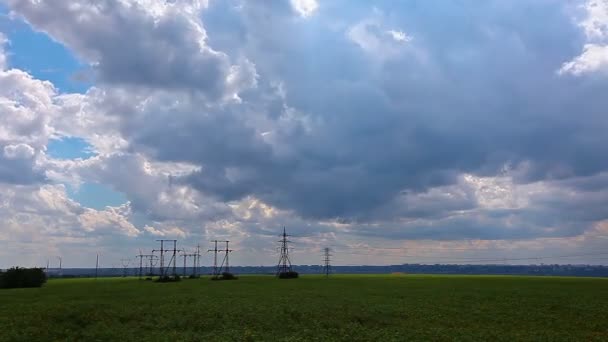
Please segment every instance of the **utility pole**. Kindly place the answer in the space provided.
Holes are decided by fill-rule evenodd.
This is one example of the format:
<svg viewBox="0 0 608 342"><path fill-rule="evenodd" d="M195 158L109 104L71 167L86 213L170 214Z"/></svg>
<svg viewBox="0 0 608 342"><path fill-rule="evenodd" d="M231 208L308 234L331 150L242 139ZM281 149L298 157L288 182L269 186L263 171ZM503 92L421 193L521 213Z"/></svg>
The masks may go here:
<svg viewBox="0 0 608 342"><path fill-rule="evenodd" d="M151 276L153 276L154 271L154 267L159 259L158 256L154 255L155 254L151 254L149 255L145 255L148 259L148 274Z"/></svg>
<svg viewBox="0 0 608 342"><path fill-rule="evenodd" d="M61 256L57 256L57 257L59 260L59 270L58 274L61 278L62 274L62 258Z"/></svg>
<svg viewBox="0 0 608 342"><path fill-rule="evenodd" d="M173 275L176 275L176 266L175 262L177 250L176 245L177 240L172 240L163 239L159 240L155 240L160 242L161 246L160 250L154 250L152 251L153 253L159 251L160 253L160 265L161 277L166 276L165 262L164 257L164 253L173 251L172 255L172 259L168 262L167 268L171 266L171 262L173 262ZM164 249L164 242L173 242L173 249Z"/></svg>
<svg viewBox="0 0 608 342"><path fill-rule="evenodd" d="M208 252L214 252L213 275L215 277L219 276L218 275L217 259L218 245L218 240L212 240L213 243L214 241L214 249L209 249Z"/></svg>
<svg viewBox="0 0 608 342"><path fill-rule="evenodd" d="M122 259L120 260L123 267L123 277L126 277L127 275L127 267L129 266L130 260L131 259Z"/></svg>
<svg viewBox="0 0 608 342"><path fill-rule="evenodd" d="M183 271L183 276L187 276L187 258L191 257L193 258L192 271L192 276L196 277L197 274L196 269L198 260L198 256L201 254L197 251L199 251L200 247L197 247L197 249L196 253L186 254L188 253L183 253L182 256L184 258Z"/></svg>
<svg viewBox="0 0 608 342"><path fill-rule="evenodd" d="M284 229L281 240L279 240L280 246L280 258L277 267L276 277L281 275L279 274L292 272L292 267L291 262L289 258L289 248L288 244L292 241L287 240L289 235L286 233L285 226Z"/></svg>
<svg viewBox="0 0 608 342"><path fill-rule="evenodd" d="M135 257L138 258L139 258L139 273L138 275L140 280L142 279L143 265L143 260L144 256L141 250L140 249L140 254Z"/></svg>
<svg viewBox="0 0 608 342"><path fill-rule="evenodd" d="M97 254L96 259L95 277L96 280L98 276L99 260L99 254Z"/></svg>
<svg viewBox="0 0 608 342"><path fill-rule="evenodd" d="M223 259L222 264L220 267L220 272L217 274L221 273L222 268L225 270L223 271L228 273L230 272L229 259L229 253L233 251L229 249L229 241L221 241L226 243L226 247L224 251L225 252L224 261Z"/></svg>
<svg viewBox="0 0 608 342"><path fill-rule="evenodd" d="M156 256L152 254L143 254L140 248L140 254L135 256L137 257L135 258L139 258L140 263L139 268L139 279L142 279L143 274L144 264L143 260L144 258L148 258L149 262L149 266L150 266L148 274L150 271L152 264L152 259Z"/></svg>
<svg viewBox="0 0 608 342"><path fill-rule="evenodd" d="M331 256L330 252L330 248L326 247L325 249L324 247L324 273L326 277L329 277L329 275L331 272L330 258Z"/></svg>
<svg viewBox="0 0 608 342"><path fill-rule="evenodd" d="M194 265L195 269L193 272L195 277L197 277L199 276L200 266L200 255L201 257L200 250L200 244L198 244L197 247Z"/></svg>

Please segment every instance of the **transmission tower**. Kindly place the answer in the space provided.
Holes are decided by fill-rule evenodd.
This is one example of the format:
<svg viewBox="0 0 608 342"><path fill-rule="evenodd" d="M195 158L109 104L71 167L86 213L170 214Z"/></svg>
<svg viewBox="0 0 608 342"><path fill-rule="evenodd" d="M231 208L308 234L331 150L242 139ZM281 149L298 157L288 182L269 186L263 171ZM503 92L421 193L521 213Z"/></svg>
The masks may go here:
<svg viewBox="0 0 608 342"><path fill-rule="evenodd" d="M213 243L214 241L214 247L213 249L209 249L208 252L214 252L213 272L213 277L217 277L218 273L217 260L218 244L218 240L212 240Z"/></svg>
<svg viewBox="0 0 608 342"><path fill-rule="evenodd" d="M326 277L330 277L329 276L331 272L331 264L330 266L331 258L332 254L330 254L330 248L326 247L325 249L324 247L324 268L323 270Z"/></svg>
<svg viewBox="0 0 608 342"><path fill-rule="evenodd" d="M57 257L59 261L59 267L58 276L61 277L62 275L62 258L61 256L57 256Z"/></svg>
<svg viewBox="0 0 608 342"><path fill-rule="evenodd" d="M182 256L184 261L183 266L183 270L182 275L185 276L187 275L186 269L187 271L187 258L192 257L193 261L192 270L192 275L195 276L195 269L197 261L197 255L199 255L198 251L197 253L193 253L189 254L184 253L180 256Z"/></svg>
<svg viewBox="0 0 608 342"><path fill-rule="evenodd" d="M120 260L123 267L123 277L126 277L127 275L127 269L129 265L130 261L130 259L122 259Z"/></svg>
<svg viewBox="0 0 608 342"><path fill-rule="evenodd" d="M156 257L155 255L151 254L143 254L141 250L140 249L140 254L137 255L136 258L139 258L139 275L138 273L139 279L142 279L144 267L144 258L148 259L149 263L149 272L147 273L150 273L151 268L152 264L151 262L152 258Z"/></svg>
<svg viewBox="0 0 608 342"><path fill-rule="evenodd" d="M277 270L276 275L278 276L283 273L287 273L292 272L292 267L291 262L289 258L289 245L288 245L291 241L287 240L289 235L286 233L285 226L284 229L281 240L277 241L280 243L280 258L277 266Z"/></svg>
<svg viewBox="0 0 608 342"><path fill-rule="evenodd" d="M225 250L222 251L225 252L225 255L219 270L218 274L222 273L225 272L229 273L230 272L229 259L229 253L230 253L234 250L230 250L229 247L229 241L221 241L226 243L226 247ZM223 268L223 272L222 271Z"/></svg>
<svg viewBox="0 0 608 342"><path fill-rule="evenodd" d="M149 254L151 255L147 255L148 259L148 272L147 274L151 276L154 276L154 267L158 261L159 259L159 257L153 254Z"/></svg>
<svg viewBox="0 0 608 342"><path fill-rule="evenodd" d="M200 245L201 244L197 245L197 250L196 250L194 266L195 268L193 272L194 276L197 277L199 276L200 266L200 256L201 258L200 249Z"/></svg>
<svg viewBox="0 0 608 342"><path fill-rule="evenodd" d="M167 269L172 266L172 275L176 277L176 260L178 251L176 247L177 240L172 240L162 239L160 240L155 240L160 242L161 246L160 250L154 250L151 252L160 252L160 267L161 277L166 276L167 274ZM165 268L165 262L164 253L166 252L172 252L171 257ZM173 249L164 249L164 242L173 242Z"/></svg>

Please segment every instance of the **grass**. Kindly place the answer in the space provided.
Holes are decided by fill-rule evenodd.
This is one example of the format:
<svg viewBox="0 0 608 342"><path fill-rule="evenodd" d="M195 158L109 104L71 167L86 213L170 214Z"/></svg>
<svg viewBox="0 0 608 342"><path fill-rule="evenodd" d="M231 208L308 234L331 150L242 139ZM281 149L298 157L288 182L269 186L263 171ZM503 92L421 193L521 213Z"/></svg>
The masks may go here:
<svg viewBox="0 0 608 342"><path fill-rule="evenodd" d="M129 278L51 280L41 289L0 290L0 341L200 341L329 341L478 340L525 340L534 341L557 340L608 340L608 279L583 278L485 276L429 276L425 275L377 276L340 275L329 278L304 275L300 279L280 280L266 276L242 276L236 281L212 282L208 278L163 284Z"/></svg>

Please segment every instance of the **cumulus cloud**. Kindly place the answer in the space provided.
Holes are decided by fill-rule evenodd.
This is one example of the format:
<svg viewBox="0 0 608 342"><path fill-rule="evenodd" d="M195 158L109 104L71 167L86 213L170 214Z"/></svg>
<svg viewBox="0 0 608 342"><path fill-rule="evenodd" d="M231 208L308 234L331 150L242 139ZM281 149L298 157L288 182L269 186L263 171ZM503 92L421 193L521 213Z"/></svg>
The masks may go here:
<svg viewBox="0 0 608 342"><path fill-rule="evenodd" d="M583 53L571 61L564 64L559 71L561 74L570 73L577 76L603 70L608 71L608 45L604 46L593 44L585 44Z"/></svg>
<svg viewBox="0 0 608 342"><path fill-rule="evenodd" d="M157 0L153 1L121 1L115 0L93 1L86 0L58 3L30 0L9 0L8 5L36 29L44 32L67 46L94 69L102 82L121 83L145 86L154 88L165 87L200 91L210 97L215 98L235 95L226 93L233 85L230 79L251 77L243 74L253 72L249 67L233 67L228 56L220 51L215 51L206 44L207 34L198 17L199 10L206 7L206 2L191 1L179 2Z"/></svg>
<svg viewBox="0 0 608 342"><path fill-rule="evenodd" d="M11 9L35 28L65 45L98 73L97 83L83 94L58 94L54 86L18 70L0 70L0 182L10 189L20 186L25 196L39 199L11 203L11 232L22 221L30 228L48 220L67 239L115 236L149 240L151 236L174 236L191 239L230 237L251 259L284 224L301 237L306 248L317 248L319 243L357 243L357 238L431 240L457 244L463 239L502 241L530 240L520 248L538 248L548 239L561 239L552 246L588 244L605 230L608 160L600 157L608 144L604 108L608 108L605 77L591 78L583 83L572 77L556 77L555 70L580 76L605 68L605 40L604 1L588 1L582 24L572 21L571 5L540 1L506 5L496 0L473 5L446 4L440 9L428 2L415 4L328 2L320 10L316 1L249 2L159 1L81 1L52 5L48 2L7 0ZM88 182L103 184L129 198L126 205L95 210L71 201L59 183L75 186ZM45 153L50 137L77 136L91 144L97 155L86 160L55 160ZM18 208L45 207L21 218ZM43 189L56 200L43 200L37 194ZM542 15L543 26L527 24Z"/></svg>
<svg viewBox="0 0 608 342"><path fill-rule="evenodd" d="M319 6L318 2L315 0L290 0L291 4L296 12L301 16L306 18L314 14L317 10Z"/></svg>
<svg viewBox="0 0 608 342"><path fill-rule="evenodd" d="M26 144L20 143L20 144L4 146L4 154L6 158L11 159L21 159L32 158L35 153L34 149L30 146Z"/></svg>
<svg viewBox="0 0 608 342"><path fill-rule="evenodd" d="M166 237L180 238L184 238L188 235L187 234L184 230L179 228L180 227L172 227L157 229L153 227L149 226L145 226L144 229L147 232L155 236Z"/></svg>
<svg viewBox="0 0 608 342"><path fill-rule="evenodd" d="M54 86L49 82L35 79L25 72L15 69L0 71L0 152L0 183L22 184L39 183L45 181L45 171L41 163L47 143L54 131L50 122L57 111L57 107L54 100L56 93Z"/></svg>
<svg viewBox="0 0 608 342"><path fill-rule="evenodd" d="M45 239L61 240L63 238L88 237L92 239L98 236L113 232L128 236L135 236L140 232L128 220L129 213L128 203L121 207L108 207L104 210L96 210L84 207L69 198L63 185L3 185L4 190L0 196L0 209L4 222L0 232L4 237L4 241L8 240L22 242L33 240L43 243Z"/></svg>
<svg viewBox="0 0 608 342"><path fill-rule="evenodd" d="M586 13L585 18L581 21L579 25L583 29L587 39L587 43L583 47L583 52L572 60L563 64L559 70L559 74L571 74L577 76L598 72L608 73L608 0L588 0L583 7Z"/></svg>

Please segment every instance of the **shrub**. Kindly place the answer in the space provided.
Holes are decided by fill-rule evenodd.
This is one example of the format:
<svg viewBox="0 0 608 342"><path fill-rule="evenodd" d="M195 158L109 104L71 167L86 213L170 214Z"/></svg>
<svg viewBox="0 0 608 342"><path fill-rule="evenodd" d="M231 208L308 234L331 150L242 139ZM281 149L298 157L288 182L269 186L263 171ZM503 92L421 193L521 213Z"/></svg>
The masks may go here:
<svg viewBox="0 0 608 342"><path fill-rule="evenodd" d="M154 281L159 282L163 282L161 283L170 282L177 282L181 281L181 278L178 276L177 275L173 276L169 276L165 275L166 276L161 276Z"/></svg>
<svg viewBox="0 0 608 342"><path fill-rule="evenodd" d="M212 280L235 280L239 278L234 275L234 274L228 272L224 272L219 276L215 276L210 279Z"/></svg>
<svg viewBox="0 0 608 342"><path fill-rule="evenodd" d="M290 271L286 272L282 272L278 274L278 278L281 279L291 279L298 278L299 276L298 272L294 271Z"/></svg>
<svg viewBox="0 0 608 342"><path fill-rule="evenodd" d="M41 287L47 280L46 274L42 268L25 268L15 267L0 273L0 288L22 288Z"/></svg>

